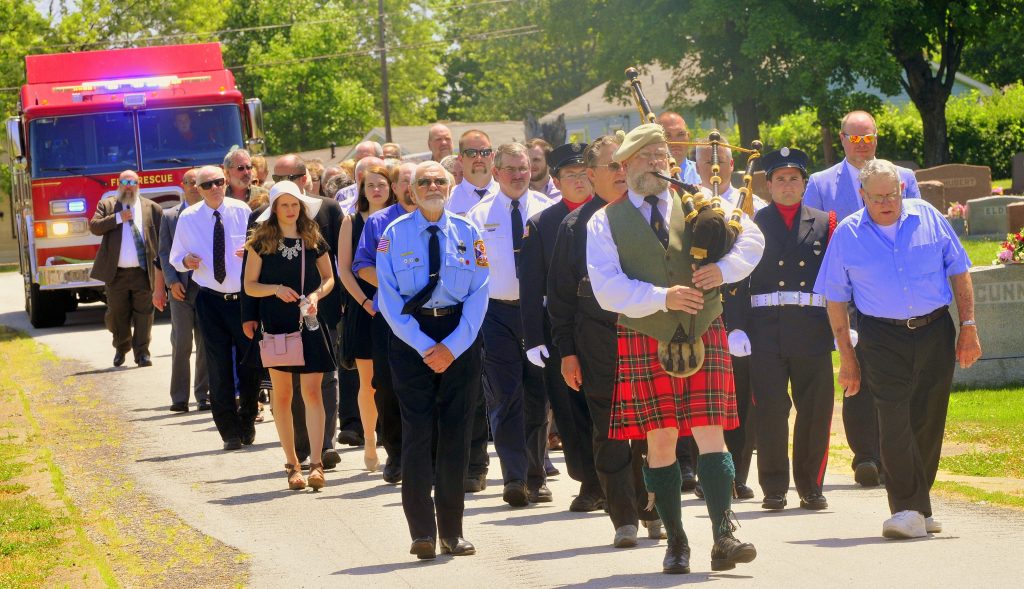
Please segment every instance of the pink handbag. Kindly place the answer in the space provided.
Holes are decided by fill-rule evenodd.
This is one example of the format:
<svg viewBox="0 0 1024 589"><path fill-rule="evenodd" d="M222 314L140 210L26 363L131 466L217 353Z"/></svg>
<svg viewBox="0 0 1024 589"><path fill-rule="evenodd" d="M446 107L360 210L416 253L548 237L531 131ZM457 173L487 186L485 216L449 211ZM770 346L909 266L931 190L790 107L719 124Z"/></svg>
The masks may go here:
<svg viewBox="0 0 1024 589"><path fill-rule="evenodd" d="M262 363L265 368L284 366L301 366L305 364L304 359L301 332L303 323L300 312L299 330L291 333L269 334L264 331L259 344L260 354ZM300 241L302 248L300 279L300 293L304 292L305 259L304 242Z"/></svg>

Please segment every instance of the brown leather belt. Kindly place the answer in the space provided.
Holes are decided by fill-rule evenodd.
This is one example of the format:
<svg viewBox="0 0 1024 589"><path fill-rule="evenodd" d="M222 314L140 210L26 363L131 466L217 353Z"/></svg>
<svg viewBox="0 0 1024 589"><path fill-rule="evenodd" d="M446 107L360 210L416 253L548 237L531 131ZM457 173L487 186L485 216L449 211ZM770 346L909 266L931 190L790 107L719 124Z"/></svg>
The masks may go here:
<svg viewBox="0 0 1024 589"><path fill-rule="evenodd" d="M462 308L462 304L452 306L431 308L423 307L416 311L416 314L420 316L435 317L443 317L453 315L461 312Z"/></svg>
<svg viewBox="0 0 1024 589"><path fill-rule="evenodd" d="M491 298L488 300L492 303L496 303L502 305L519 308L520 304L520 300L507 300L501 299Z"/></svg>
<svg viewBox="0 0 1024 589"><path fill-rule="evenodd" d="M882 318L865 315L869 319L889 324L901 326L913 330L925 326L944 315L948 313L948 306L942 306L927 314L920 316L907 319L898 319Z"/></svg>

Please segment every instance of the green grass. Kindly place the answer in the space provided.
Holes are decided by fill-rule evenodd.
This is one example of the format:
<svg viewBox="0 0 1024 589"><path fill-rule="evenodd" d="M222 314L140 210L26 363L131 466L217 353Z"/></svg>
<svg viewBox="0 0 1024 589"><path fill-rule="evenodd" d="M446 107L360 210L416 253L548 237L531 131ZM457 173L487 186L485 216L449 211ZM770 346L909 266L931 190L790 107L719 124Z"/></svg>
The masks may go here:
<svg viewBox="0 0 1024 589"><path fill-rule="evenodd" d="M936 481L933 486L933 491L940 495L951 495L960 498L964 498L977 503L986 503L1020 508L1024 509L1024 496L1000 492L992 492L979 489L962 483L947 481Z"/></svg>
<svg viewBox="0 0 1024 589"><path fill-rule="evenodd" d="M1004 189L1004 191L1010 189L1012 186L1012 179L1000 179L996 180L992 180L992 187L1000 187Z"/></svg>
<svg viewBox="0 0 1024 589"><path fill-rule="evenodd" d="M1001 239L976 239L962 238L961 242L969 257L973 266L986 266L991 264L996 258L997 253L1003 240Z"/></svg>
<svg viewBox="0 0 1024 589"><path fill-rule="evenodd" d="M951 395L946 426L946 437L947 441L971 444L983 444L987 450L980 450L954 456L945 457L940 460L940 468L954 473L975 476L1024 478L1024 387L995 389L979 389L956 391Z"/></svg>

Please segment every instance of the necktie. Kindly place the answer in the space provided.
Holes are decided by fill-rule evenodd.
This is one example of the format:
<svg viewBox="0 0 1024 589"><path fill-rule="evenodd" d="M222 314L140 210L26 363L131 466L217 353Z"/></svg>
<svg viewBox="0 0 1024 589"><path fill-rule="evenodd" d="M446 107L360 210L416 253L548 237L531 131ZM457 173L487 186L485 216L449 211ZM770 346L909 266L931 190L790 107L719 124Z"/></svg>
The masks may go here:
<svg viewBox="0 0 1024 589"><path fill-rule="evenodd" d="M437 234L440 229L437 225L431 225L426 228L430 235L428 242L428 266L429 274L428 283L418 292L403 306L402 314L411 314L416 312L422 308L431 296L439 281L440 259L440 251L439 238Z"/></svg>
<svg viewBox="0 0 1024 589"><path fill-rule="evenodd" d="M665 221L658 207L659 198L655 195L645 196L645 200L651 207L650 225L655 234L664 247L667 249L669 241L669 235Z"/></svg>
<svg viewBox="0 0 1024 589"><path fill-rule="evenodd" d="M129 221L132 233L140 268L148 272L148 265L145 245L140 231L133 217L133 221ZM125 210L130 210L130 207L125 206Z"/></svg>
<svg viewBox="0 0 1024 589"><path fill-rule="evenodd" d="M214 277L218 283L222 283L226 277L225 238L224 226L221 220L221 214L216 209L213 213L215 220L213 239L213 255Z"/></svg>
<svg viewBox="0 0 1024 589"><path fill-rule="evenodd" d="M478 196L481 199L486 195L487 191L486 189L474 189L474 191Z"/></svg>
<svg viewBox="0 0 1024 589"><path fill-rule="evenodd" d="M517 279L519 276L519 258L523 240L524 228L522 214L520 208L520 200L511 200L512 209L511 216L511 224L516 275Z"/></svg>

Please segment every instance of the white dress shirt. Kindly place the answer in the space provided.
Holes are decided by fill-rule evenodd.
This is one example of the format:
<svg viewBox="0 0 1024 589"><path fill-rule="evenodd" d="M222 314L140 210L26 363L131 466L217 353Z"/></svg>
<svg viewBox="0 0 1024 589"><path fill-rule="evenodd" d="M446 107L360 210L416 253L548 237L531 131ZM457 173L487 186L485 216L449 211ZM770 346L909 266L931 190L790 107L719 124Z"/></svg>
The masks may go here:
<svg viewBox="0 0 1024 589"><path fill-rule="evenodd" d="M495 195L499 192L499 186L497 182L491 179L486 187L482 188L487 191L482 197L476 192L479 188L464 178L462 182L453 189L446 203L445 207L448 212L465 216L473 206L485 199Z"/></svg>
<svg viewBox="0 0 1024 589"><path fill-rule="evenodd" d="M602 308L634 318L644 317L659 311L666 311L666 298L668 289L630 278L624 273L605 209L599 209L587 223L587 262L588 272L595 295ZM716 263L721 271L724 284L731 284L748 276L759 262L763 253L765 241L762 233L749 217L742 215L741 220L742 230L731 250ZM650 221L651 207L642 196L629 189L627 195L630 203L639 209L645 220ZM672 212L669 206L669 192L667 190L658 195L658 208L669 227ZM722 207L727 217L735 207L723 198Z"/></svg>
<svg viewBox="0 0 1024 589"><path fill-rule="evenodd" d="M480 231L485 245L490 268L490 277L489 288L490 298L511 301L520 299L519 281L516 275L511 223L512 199L500 191L492 197L485 198L469 210L466 216ZM519 199L524 231L528 220L553 204L547 196L528 189Z"/></svg>
<svg viewBox="0 0 1024 589"><path fill-rule="evenodd" d="M141 212L140 207L140 200L136 194L134 201L130 203L122 203L123 209L116 214L117 223L121 225L122 237L118 260L118 268L139 268L138 255L132 230L132 224L139 228L139 232L142 237L143 243L145 242L145 232L142 230L140 216ZM133 214L133 220L129 222L125 223L122 217L123 210L129 208Z"/></svg>
<svg viewBox="0 0 1024 589"><path fill-rule="evenodd" d="M356 206L358 198L359 185L354 183L341 189L336 193L335 197L345 215L349 215L356 210Z"/></svg>
<svg viewBox="0 0 1024 589"><path fill-rule="evenodd" d="M180 272L190 271L184 264L184 258L191 253L202 258L199 267L193 271L192 278L199 286L225 293L236 293L241 292L242 259L234 252L245 243L248 221L252 210L244 202L226 196L219 208L225 235L225 262L226 276L222 284L214 278L213 249L213 240L215 221L213 214L214 210L208 206L204 200L189 207L180 213L169 257L170 263Z"/></svg>

